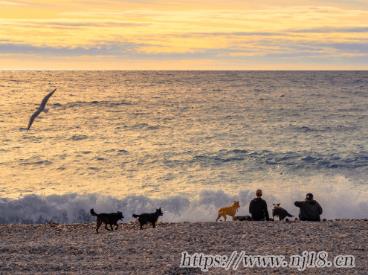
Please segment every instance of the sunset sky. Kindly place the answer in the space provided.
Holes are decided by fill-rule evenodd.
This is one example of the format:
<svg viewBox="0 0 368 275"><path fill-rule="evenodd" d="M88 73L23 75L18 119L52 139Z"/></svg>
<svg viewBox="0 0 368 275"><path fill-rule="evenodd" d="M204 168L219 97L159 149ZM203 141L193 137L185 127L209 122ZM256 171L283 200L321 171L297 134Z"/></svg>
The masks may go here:
<svg viewBox="0 0 368 275"><path fill-rule="evenodd" d="M122 69L126 70L155 69L208 69L212 70L241 69L247 70L258 69L368 69L368 0L262 0L258 1L238 0L219 1L215 0L83 0L59 0L55 1L37 0L0 0L0 69Z"/></svg>

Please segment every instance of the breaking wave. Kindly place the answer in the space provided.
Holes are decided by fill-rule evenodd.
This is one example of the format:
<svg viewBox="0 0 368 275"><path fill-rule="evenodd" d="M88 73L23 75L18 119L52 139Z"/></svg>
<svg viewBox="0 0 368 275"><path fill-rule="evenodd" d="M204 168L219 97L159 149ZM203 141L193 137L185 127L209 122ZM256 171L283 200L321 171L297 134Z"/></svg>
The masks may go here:
<svg viewBox="0 0 368 275"><path fill-rule="evenodd" d="M151 212L161 206L164 212L162 220L168 222L182 222L215 221L218 207L229 205L235 200L239 200L241 207L238 215L247 215L249 203L254 195L254 190L244 189L235 194L230 194L220 190L203 190L195 197L187 195L176 195L165 198L157 199L141 196L128 196L122 199L94 194L87 194L83 195L77 194L53 195L47 196L29 195L15 200L5 199L0 199L0 223L23 223L27 224L52 222L65 223L80 223L90 222L95 219L88 213L92 207L98 212L109 212L122 211L125 217L123 222L130 221L133 213ZM368 193L366 189L360 190L353 184L347 183L345 178L337 178L333 182L321 185L318 179L305 185L302 189L295 186L280 186L279 191L270 195L268 189L264 189L265 196L270 212L273 203L281 203L291 214L298 216L298 209L292 204L296 200L303 200L305 192L313 192L324 209L323 218L331 219L338 218L368 218Z"/></svg>

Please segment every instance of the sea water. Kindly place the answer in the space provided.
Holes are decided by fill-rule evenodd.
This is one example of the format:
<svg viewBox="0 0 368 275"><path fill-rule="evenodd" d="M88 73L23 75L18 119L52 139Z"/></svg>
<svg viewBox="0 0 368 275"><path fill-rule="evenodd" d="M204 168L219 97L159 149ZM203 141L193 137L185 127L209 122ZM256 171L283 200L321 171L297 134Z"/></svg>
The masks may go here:
<svg viewBox="0 0 368 275"><path fill-rule="evenodd" d="M324 218L360 218L368 216L368 72L320 72L188 71L144 71L140 72L120 71L1 71L0 76L0 222L42 222L52 219L59 222L78 222L90 220L89 209L94 207L97 212L122 210L127 218L134 212L151 211L162 205L165 213L163 219L169 221L215 220L217 208L239 200L241 204L240 214L248 214L248 205L257 188L262 188L270 209L273 203L279 203L297 216L298 211L293 205L294 200L303 200L306 192L312 192L324 209ZM58 88L47 104L49 112L41 114L35 121L30 131L25 131L29 118L51 88Z"/></svg>

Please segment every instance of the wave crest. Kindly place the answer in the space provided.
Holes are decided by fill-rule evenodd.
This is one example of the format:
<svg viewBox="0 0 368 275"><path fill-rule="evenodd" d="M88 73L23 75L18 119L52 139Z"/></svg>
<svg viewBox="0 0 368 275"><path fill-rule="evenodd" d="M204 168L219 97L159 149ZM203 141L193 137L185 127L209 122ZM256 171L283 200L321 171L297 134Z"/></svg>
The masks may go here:
<svg viewBox="0 0 368 275"><path fill-rule="evenodd" d="M81 223L90 222L95 219L88 213L92 207L98 212L109 212L122 211L125 217L124 221L130 220L133 213L151 212L161 206L164 211L163 221L170 222L182 222L215 221L218 208L231 204L235 200L239 200L241 207L238 215L248 215L248 205L254 194L254 190L244 189L235 194L230 194L220 190L203 190L195 197L187 195L177 195L161 199L155 199L144 196L130 196L120 199L109 196L90 194L83 195L77 194L53 195L47 196L29 195L15 200L5 199L0 199L0 223L24 223L28 224L39 223L45 223L50 220L60 223ZM349 184L344 180L338 179L332 183L322 184L317 180L305 185L302 190L295 186L280 186L278 193L270 194L269 189L264 189L265 196L270 212L273 203L279 202L291 213L297 217L299 211L293 204L295 200L302 200L306 192L313 192L324 209L323 218L367 218L368 208L368 193L358 189L354 184Z"/></svg>

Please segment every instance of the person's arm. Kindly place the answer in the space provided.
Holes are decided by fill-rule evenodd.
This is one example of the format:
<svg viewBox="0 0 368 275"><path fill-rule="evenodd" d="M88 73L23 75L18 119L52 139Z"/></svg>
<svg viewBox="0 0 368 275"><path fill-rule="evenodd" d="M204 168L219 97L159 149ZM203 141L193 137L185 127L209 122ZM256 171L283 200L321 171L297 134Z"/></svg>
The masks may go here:
<svg viewBox="0 0 368 275"><path fill-rule="evenodd" d="M254 204L253 200L252 200L249 205L249 212L251 215L252 217L253 213L252 215L253 212Z"/></svg>
<svg viewBox="0 0 368 275"><path fill-rule="evenodd" d="M295 203L294 203L296 207L302 207L303 203L302 201L295 201Z"/></svg>
<svg viewBox="0 0 368 275"><path fill-rule="evenodd" d="M319 214L320 215L321 215L323 211L322 208L318 202L317 203Z"/></svg>
<svg viewBox="0 0 368 275"><path fill-rule="evenodd" d="M269 221L269 216L268 209L266 201L264 201L264 213L265 211L266 220Z"/></svg>

